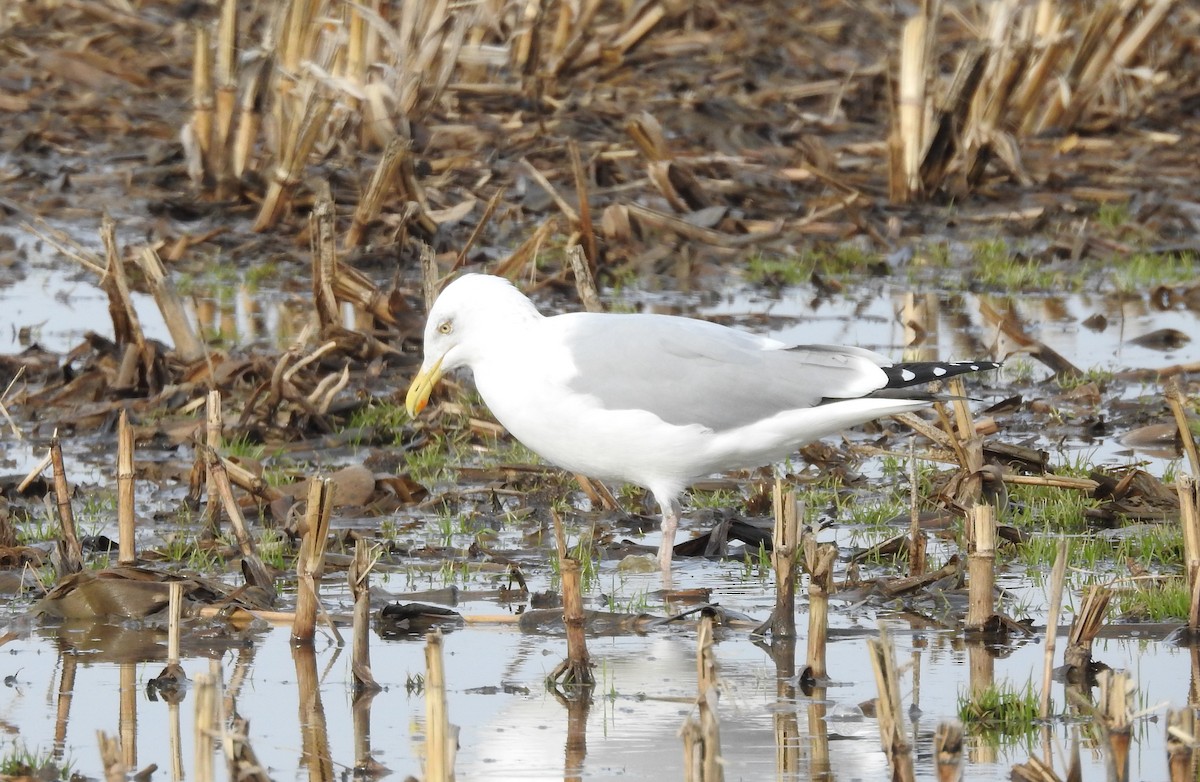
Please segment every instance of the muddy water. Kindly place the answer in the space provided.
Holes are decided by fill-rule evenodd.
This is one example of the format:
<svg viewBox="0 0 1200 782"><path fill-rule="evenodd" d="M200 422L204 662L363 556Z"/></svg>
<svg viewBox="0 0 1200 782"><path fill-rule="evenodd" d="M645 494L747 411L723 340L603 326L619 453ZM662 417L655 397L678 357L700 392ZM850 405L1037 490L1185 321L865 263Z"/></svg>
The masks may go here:
<svg viewBox="0 0 1200 782"><path fill-rule="evenodd" d="M681 778L683 760L678 734L695 692L694 631L687 625L591 640L599 683L591 707L573 713L544 687L544 679L565 653L559 637L521 633L512 626L474 626L448 634L445 646L451 722L461 727L458 766L462 779ZM989 660L994 680L1018 687L1041 682L1041 636L991 652L965 645L955 632L915 626L891 607L846 600L832 607L831 686L807 696L797 691L791 667L783 668L744 631L720 630L716 649L723 685L720 713L727 779L759 780L777 774L777 731L794 736L796 771L777 775L788 779L876 780L887 774L876 722L860 707L876 694L864 640L883 618L893 631L918 748L918 778L933 778L929 742L938 722L956 717L958 698L970 690ZM386 689L369 704L369 735L351 707L349 660L327 637L317 642L313 664L321 677L317 692L300 692L298 667L307 662L291 648L287 629L263 627L221 650L184 657L184 670L193 677L218 659L238 712L250 719L250 741L275 779L312 779L344 772L366 753L396 773L420 775L419 735L425 707L419 690L407 686L425 671L422 641L373 638L373 670ZM162 669L161 633L126 628L144 647L118 663L104 644L63 647L54 628L33 626L5 646L0 714L5 745L60 752L83 774L101 775L95 732L126 733L130 766L159 765L157 778L193 776L193 699L189 694L178 709L148 696L145 684ZM1015 307L1027 332L1087 369L1152 368L1200 360L1200 344L1195 340L1164 351L1137 345L1130 339L1164 327L1200 335L1196 313L1180 308L1155 309L1148 298L1076 294L1029 296L993 304ZM631 291L625 302L641 308L664 308L726 319L789 340L859 344L898 356L906 337L894 318L906 291L881 284L820 301L807 289L786 289L776 296L744 287L719 298L654 298ZM88 283L36 267L23 279L0 289L8 353L22 348L17 329L37 325L36 340L52 350L67 351L90 329L108 330L107 305ZM1135 708L1185 705L1195 663L1192 652L1130 630L1129 637L1100 639L1096 658L1132 673L1137 685ZM239 341L285 341L296 325L284 297L265 306L255 296L197 296L197 318ZM759 619L768 615L772 601L770 583L739 563L677 562L676 586L711 588L714 602ZM979 356L990 336L971 294L941 295L928 341L941 357ZM675 609L656 598L657 576L630 576L605 562L589 591L590 607L641 606L659 615ZM1010 766L1042 751L1035 736L994 742L972 738L969 775L974 779L1007 780ZM1136 721L1132 766L1135 778L1166 778L1163 727L1153 714ZM1068 431L1034 443L1085 451L1093 462L1121 463L1148 458L1118 444L1119 431L1083 441ZM112 486L107 443L76 442L71 477L86 491ZM1031 361L1027 376L980 390L983 405L1019 387L1028 395L1055 395L1044 368ZM15 473L41 456L29 444L0 440L0 456ZM1047 605L1040 585L1018 583L1023 614L1042 625ZM398 571L382 586L395 591L442 585L441 576L408 576ZM307 764L303 752L322 723L332 766ZM1085 719L1060 715L1051 725L1054 747L1066 746ZM138 513L148 517L179 499L142 487ZM1102 777L1104 760L1085 731L1084 778ZM870 534L843 527L823 533L843 546L870 543ZM534 591L553 585L545 560L525 561ZM485 600L456 606L463 613L497 615L517 610ZM148 299L138 299L149 336L167 339ZM1117 385L1113 397L1157 393L1155 386ZM1061 685L1054 685L1055 714L1073 716ZM492 581L478 575L462 587L494 589ZM1149 459L1150 471L1160 475L1171 460ZM1103 329L1082 325L1096 313L1106 316ZM343 599L336 585L329 599L334 611ZM14 620L25 604L10 604L6 618ZM345 461L361 461L363 453L346 453ZM102 524L93 532L116 533Z"/></svg>

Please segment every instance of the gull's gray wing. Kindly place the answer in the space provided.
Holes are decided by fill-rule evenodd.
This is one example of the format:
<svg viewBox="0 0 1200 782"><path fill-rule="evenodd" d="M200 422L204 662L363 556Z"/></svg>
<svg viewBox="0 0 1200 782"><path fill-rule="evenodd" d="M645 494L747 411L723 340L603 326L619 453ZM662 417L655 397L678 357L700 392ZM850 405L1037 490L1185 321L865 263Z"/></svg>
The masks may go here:
<svg viewBox="0 0 1200 782"><path fill-rule="evenodd" d="M870 394L888 382L880 366L889 364L886 358L867 350L820 345L788 346L773 340L704 321L664 315L571 313L547 319L546 325L561 330L577 372L568 382L571 390L593 396L606 409L642 409L676 425L699 424L719 432L761 420L786 410L811 407L828 398L854 398Z"/></svg>

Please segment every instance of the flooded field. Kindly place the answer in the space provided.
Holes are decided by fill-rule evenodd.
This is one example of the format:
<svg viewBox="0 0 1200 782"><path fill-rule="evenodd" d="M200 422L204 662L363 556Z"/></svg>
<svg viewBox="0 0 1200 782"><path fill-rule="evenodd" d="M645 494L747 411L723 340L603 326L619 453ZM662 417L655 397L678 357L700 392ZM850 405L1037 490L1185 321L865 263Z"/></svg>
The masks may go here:
<svg viewBox="0 0 1200 782"><path fill-rule="evenodd" d="M335 530L375 530L373 537L394 551L377 565L375 607L404 600L386 594L461 589L453 610L474 619L467 627L449 625L445 645L450 720L460 729L457 768L466 779L636 778L683 772L678 730L693 708L696 642L693 621L591 637L598 685L590 704L570 704L545 684L566 649L559 631L523 630L508 622L529 608L529 598L501 595L512 579L464 553L482 542L490 560L517 561L533 595L558 586L551 545L538 531L545 519L519 492L497 495L487 447L467 457L469 470L456 480L456 467L428 486L452 503L438 510L399 514L390 524L346 509L333 521ZM722 746L727 779L878 779L888 771L868 704L877 693L865 643L882 621L893 631L911 721L906 727L918 748L927 747L939 722L957 719L961 702L975 686L971 657L987 657L994 681L1016 689L1040 688L1042 633L990 646L965 642L957 625L966 592L951 588L893 602L860 590L832 595L829 685L804 692L796 671L742 627L718 630L715 651L721 675ZM219 623L185 619L184 669L190 678L217 666L229 690L228 706L249 720L249 737L272 778L313 779L312 751L337 775L369 758L396 773L420 775L425 635L378 627L372 638L372 667L384 691L356 707L348 652L323 633L311 651L291 645L289 628L262 623L229 637ZM136 742L126 751L130 769L154 765L180 779L193 773L194 710L185 690L180 706L148 686L165 662L165 630L153 619L80 626L20 618L32 600L19 598L9 606L8 695L0 715L14 743L80 770L99 768L95 731L121 732ZM900 289L876 285L813 303L812 291L794 287L772 294L743 287L701 299L626 292L618 306L662 309L721 319L787 339L856 344L899 355L904 336L893 314L906 296ZM1104 373L1198 361L1196 342L1163 351L1131 344L1126 337L1168 327L1200 334L1195 313L1184 310L1155 311L1144 302L1077 295L1027 298L1019 303L1030 334L1067 356L1087 356ZM1095 659L1133 674L1139 710L1131 767L1141 779L1166 778L1162 705L1182 707L1195 689L1196 647L1178 646L1159 625L1116 625L1096 642ZM664 599L658 573L639 574L604 552L622 538L651 547L657 544L656 526L629 528L621 518L593 508L574 488L559 482L577 511L568 517L572 545L594 539L598 560L585 592L588 609L666 616L691 606ZM877 457L857 464L871 479L850 489L855 501L809 508L819 539L839 547L839 582L851 555L894 535L903 521L863 523L864 508L903 513L905 480L882 471ZM762 621L774 606L773 580L754 549L726 560L679 560L672 585L680 593L696 590L724 609ZM1018 418L1005 423L1062 464L1077 459L1116 470L1135 463L1159 476L1179 468L1177 456L1157 457L1121 445L1122 429L1082 438L1068 427L1037 432ZM103 435L71 438L67 455L86 534L116 539L111 441ZM147 522L139 544L161 552L196 534L178 514L181 491L168 484L140 486L137 514ZM1008 768L1042 752L1043 736L1037 726L1018 736L970 736L966 753L974 779L1008 779ZM1004 609L1040 628L1047 619L1046 576L1006 549L997 583L1005 590ZM1061 682L1051 695L1059 716L1046 726L1056 753L1082 735L1085 779L1103 773L1105 761L1087 717L1070 706ZM960 326L975 297L949 292L934 295L941 304L939 352L971 355L986 329ZM43 335L46 344L65 350L105 313L74 306L84 295L53 311L57 332ZM1021 385L1045 389L1038 379L1011 375L972 387L975 407L986 407ZM327 452L318 463L324 471L371 462L385 449L364 445ZM43 444L5 440L1 456L13 474L39 460ZM349 612L344 578L333 574L322 589L329 612ZM1137 400L1155 389L1109 378L1106 395ZM1079 562L1069 580L1080 585L1121 575L1111 564L1091 573ZM702 507L685 518L684 531L702 533L716 518ZM139 448L139 460L168 465L185 453ZM743 479L726 482L727 510L735 509L750 486ZM918 779L935 778L930 753L917 750ZM786 728L794 765L781 765L776 738ZM940 563L958 548L949 540L934 546L930 560ZM1096 332L1079 324L1098 312L1114 325ZM311 692L300 688L305 664L320 672ZM431 545L448 559L428 560ZM803 640L793 662L804 663Z"/></svg>
<svg viewBox="0 0 1200 782"><path fill-rule="evenodd" d="M566 650L561 640L506 629L471 628L445 637L449 717L460 728L457 766L461 778L519 779L682 777L682 754L678 734L694 696L694 634L683 630L591 640L600 688L580 719L545 687L544 679ZM425 712L422 694L405 683L424 672L423 639L373 641L373 665L386 689L369 702L360 718L351 703L347 656L321 641L314 656L321 680L315 694L297 687L297 655L283 630L256 634L246 648L222 656L225 677L240 676L236 711L249 720L252 745L274 779L313 779L306 751L329 752L324 765L338 778L361 759L364 746L375 760L398 774L420 774L418 737ZM833 684L809 697L780 677L770 655L732 632L715 646L722 676L722 742L727 778L749 780L766 778L868 780L886 777L888 763L879 748L879 729L858 705L875 697L874 679L861 637L832 641ZM30 641L8 645L23 666L5 665L6 675L13 675L2 718L32 748L60 747L74 771L100 767L94 734L130 730L136 737L130 767L158 766L157 777L194 778L194 706L188 696L177 706L146 695L146 681L160 672L163 663L103 661L102 655L63 650L49 631ZM937 723L957 712L957 700L967 687L967 650L948 633L909 630L895 624L898 660L912 668L905 675L905 700L919 707L908 726L918 746L928 746ZM1132 638L1100 640L1097 658L1131 671L1137 682L1139 708L1185 703L1193 662L1186 649ZM1041 752L1037 732L996 745L987 739L974 740L967 751L974 779L1008 779L1011 766ZM1131 769L1139 779L1167 779L1161 708L1136 723ZM1056 753L1069 746L1072 735L1083 732L1084 779L1103 778L1104 759L1082 716L1056 721L1051 730ZM995 660L995 678L1023 686L1041 663L1040 645L1031 642ZM790 721L799 765L777 774L776 729ZM917 762L918 779L935 779L930 754L921 750ZM190 676L210 670L208 659L186 659L183 666ZM65 702L58 685L69 670L77 697ZM178 750L183 774L171 773ZM823 772L814 761L828 760ZM875 625L864 617L864 631Z"/></svg>
<svg viewBox="0 0 1200 782"><path fill-rule="evenodd" d="M0 778L218 780L449 779L437 761L452 754L457 779L918 780L968 779L1195 780L1200 676L1200 535L1195 487L1200 386L1200 203L1196 202L1200 12L1185 2L720 3L397 3L0 0L0 583ZM428 304L458 274L480 271L509 278L546 313L588 309L693 316L798 345L852 345L908 362L1002 361L920 411L848 428L764 468L709 475L688 491L669 575L658 571L659 500L638 486L590 484L545 463L503 430L466 372L445 377L420 417L406 392L419 368ZM772 538L777 486L798 500L800 543ZM595 687L551 680L585 636ZM584 619L573 618L572 562L578 562ZM737 379L740 388L779 389L765 372Z"/></svg>

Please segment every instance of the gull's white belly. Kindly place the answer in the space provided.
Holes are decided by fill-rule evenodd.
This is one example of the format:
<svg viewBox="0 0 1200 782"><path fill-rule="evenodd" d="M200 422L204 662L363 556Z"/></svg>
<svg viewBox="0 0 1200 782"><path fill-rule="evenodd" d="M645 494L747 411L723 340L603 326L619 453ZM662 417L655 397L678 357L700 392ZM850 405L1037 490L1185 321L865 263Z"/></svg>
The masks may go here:
<svg viewBox="0 0 1200 782"><path fill-rule="evenodd" d="M547 461L568 470L607 480L619 480L646 486L665 481L682 485L708 473L705 456L714 436L712 431L698 425L678 426L667 424L651 413L637 410L606 410L597 406L590 397L558 388L528 384L516 392L495 393L484 382L478 389L498 421L516 438Z"/></svg>

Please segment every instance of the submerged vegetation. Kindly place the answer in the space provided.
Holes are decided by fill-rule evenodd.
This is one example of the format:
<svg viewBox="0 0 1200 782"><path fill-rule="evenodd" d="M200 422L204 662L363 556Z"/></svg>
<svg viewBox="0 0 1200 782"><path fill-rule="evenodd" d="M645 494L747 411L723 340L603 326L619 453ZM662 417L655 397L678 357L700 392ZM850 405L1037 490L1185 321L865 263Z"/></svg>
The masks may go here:
<svg viewBox="0 0 1200 782"><path fill-rule="evenodd" d="M881 254L866 250L861 243L840 242L827 245L815 246L795 255L776 256L758 253L751 255L746 261L743 272L744 279L751 284L769 287L795 286L807 283L816 275L835 278L864 276L878 273L881 265L886 269L886 263Z"/></svg>
<svg viewBox="0 0 1200 782"><path fill-rule="evenodd" d="M798 255L784 256L755 253L747 258L741 277L749 284L771 288L794 287L816 284L818 290L836 290L847 284L903 269L912 286L925 286L935 281L939 288L955 291L968 290L992 294L1003 294L1017 291L1049 295L1101 291L1124 297L1140 295L1159 286L1188 286L1200 276L1200 255L1195 251L1158 251L1140 248L1119 256L1091 257L1068 263L1049 256L1044 249L1024 249L1018 241L1002 236L959 243L945 241L928 243L896 260L864 249L861 244L841 242L818 245Z"/></svg>
<svg viewBox="0 0 1200 782"><path fill-rule="evenodd" d="M1032 737L1039 725L1039 696L1032 682L1028 680L1024 686L1015 686L1007 682L994 683L980 691L960 695L958 699L958 717L970 733L985 740L1011 742Z"/></svg>
<svg viewBox="0 0 1200 782"><path fill-rule="evenodd" d="M1158 577L1150 576L1140 580L1134 580L1116 592L1116 609L1123 619L1130 621L1171 622L1186 622L1189 615L1191 594L1185 579L1177 576L1167 577Z"/></svg>

